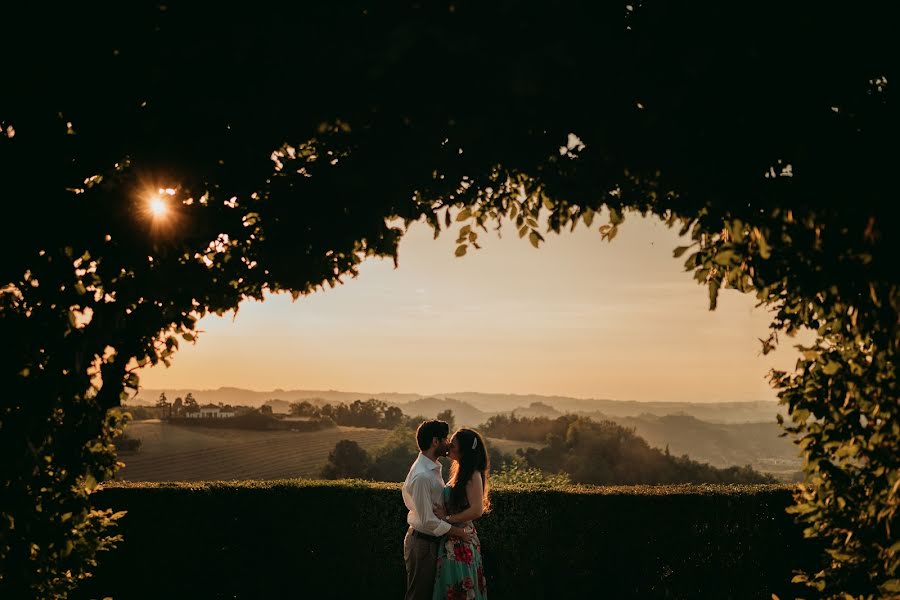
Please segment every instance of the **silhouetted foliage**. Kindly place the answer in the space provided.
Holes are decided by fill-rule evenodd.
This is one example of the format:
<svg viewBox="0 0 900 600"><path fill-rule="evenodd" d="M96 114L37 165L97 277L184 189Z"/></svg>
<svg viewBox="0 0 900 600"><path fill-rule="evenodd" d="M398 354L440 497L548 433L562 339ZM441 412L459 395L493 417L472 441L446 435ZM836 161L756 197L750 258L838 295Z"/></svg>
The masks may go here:
<svg viewBox="0 0 900 600"><path fill-rule="evenodd" d="M810 597L790 582L792 566L814 564L817 549L783 510L791 501L791 490L781 486L670 486L599 488L530 485L496 486L492 480L492 511L478 520L489 587L494 598L531 600L608 598L617 600L690 599L769 600L773 591L783 598ZM96 575L76 597L90 600L109 595L130 600L167 598L174 589L181 598L294 598L301 586L304 598L394 600L404 595L403 530L407 511L400 499L400 484L295 480L105 485L97 500L99 505L125 508L126 543L102 563ZM346 540L354 539L361 560L348 560ZM164 519L160 515L160 506L168 507Z"/></svg>
<svg viewBox="0 0 900 600"><path fill-rule="evenodd" d="M133 365L169 363L181 340L194 341L199 318L234 310L242 300L279 292L304 295L353 275L366 256L396 257L402 230L384 219L424 220L437 232L456 223L459 257L491 226L503 224L538 247L546 234L585 224L612 241L629 210L656 216L691 236L689 245L675 250L715 304L722 287L752 293L774 313L765 351L805 327L818 334L793 373L775 373L771 381L791 413L787 429L804 449L806 478L795 508L809 535L828 541L824 569L809 572L810 584L830 595L900 594L896 545L900 434L895 366L900 339L897 215L891 182L899 120L886 88L896 70L893 23L887 6L814 11L799 3L574 3L559 7L514 0L509 2L393 3L246 4L238 10L139 2L4 9L4 95L0 115L0 176L4 183L4 255L0 265L0 336L2 340L0 427L0 593L8 597L62 596L86 576L98 550L109 547L112 513L91 512L90 492L116 469L112 439L121 424L106 415L139 383ZM171 217L154 221L143 207L161 189Z"/></svg>
<svg viewBox="0 0 900 600"><path fill-rule="evenodd" d="M290 414L294 416L307 417L313 417L321 415L319 408L307 401L302 401L298 403L290 403Z"/></svg>
<svg viewBox="0 0 900 600"><path fill-rule="evenodd" d="M448 423L451 432L455 430L456 426L454 414L452 409L447 409L442 411L437 414L436 419Z"/></svg>
<svg viewBox="0 0 900 600"><path fill-rule="evenodd" d="M491 477L492 485L525 486L547 488L557 488L572 485L571 479L567 473L548 473L538 468L527 466L519 462L511 461L502 464L498 470L492 472Z"/></svg>
<svg viewBox="0 0 900 600"><path fill-rule="evenodd" d="M374 428L393 429L407 420L400 408L376 399L363 400L357 400L349 404L342 403L334 404L328 404L318 407L306 401L291 404L291 414L297 416L305 416L330 419L339 425Z"/></svg>
<svg viewBox="0 0 900 600"><path fill-rule="evenodd" d="M674 457L649 445L632 430L610 421L597 422L584 417L566 415L553 419L542 417L529 418L512 415L498 415L491 418L481 429L486 435L546 443L546 448L528 448L520 452L527 465L549 473L568 474L573 482L600 485L645 484L714 483L749 484L775 482L773 478L755 471L749 466L720 469L692 460L688 456Z"/></svg>
<svg viewBox="0 0 900 600"><path fill-rule="evenodd" d="M416 459L419 452L415 437L415 429L405 426L399 426L393 430L386 440L377 448L373 452L372 464L367 473L367 478L378 481L387 481L400 482L404 481L412 464Z"/></svg>
<svg viewBox="0 0 900 600"><path fill-rule="evenodd" d="M516 440L542 443L546 442L549 435L553 434L559 437L564 437L569 425L579 418L573 414L565 415L555 418L518 416L514 414L502 413L491 417L479 428L487 436Z"/></svg>
<svg viewBox="0 0 900 600"><path fill-rule="evenodd" d="M357 442L350 440L341 440L336 445L333 451L329 453L328 460L321 473L323 478L328 479L361 478L366 475L371 463L369 455Z"/></svg>

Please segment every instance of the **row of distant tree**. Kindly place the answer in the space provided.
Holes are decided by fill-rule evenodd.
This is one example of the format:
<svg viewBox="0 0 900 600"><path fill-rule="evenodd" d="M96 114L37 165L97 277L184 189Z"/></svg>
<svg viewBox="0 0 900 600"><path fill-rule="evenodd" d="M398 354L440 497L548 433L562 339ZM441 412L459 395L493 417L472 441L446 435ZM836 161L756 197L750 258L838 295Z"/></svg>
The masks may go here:
<svg viewBox="0 0 900 600"><path fill-rule="evenodd" d="M395 429L402 426L414 428L426 418L419 416L408 417L399 407L389 405L385 402L377 399L357 400L349 404L344 403L316 405L308 401L295 402L290 404L290 415L298 417L305 417L313 419L330 419L338 425L347 426L386 429ZM455 424L452 410L446 410L438 414L437 418L449 422L452 428Z"/></svg>
<svg viewBox="0 0 900 600"><path fill-rule="evenodd" d="M501 476L497 480L513 483L579 483L599 485L703 483L745 484L774 483L774 479L747 466L720 469L691 459L686 455L677 457L664 450L653 448L632 430L610 421L596 422L581 416L567 415L554 419L543 417L520 417L503 415L489 419L479 430L488 437L501 437L541 443L542 447L519 450L515 456L501 453L489 447L493 472ZM335 447L321 473L322 477L330 479L357 478L385 481L403 481L417 455L413 429L422 419L409 419L406 423L397 426L382 446L370 453L352 440L341 440ZM453 421L451 413L442 415L444 420Z"/></svg>
<svg viewBox="0 0 900 600"><path fill-rule="evenodd" d="M183 417L192 412L199 411L200 407L198 402L190 392L182 399L180 396L175 398L174 401L169 401L165 392L161 392L154 406L161 411L161 418Z"/></svg>
<svg viewBox="0 0 900 600"><path fill-rule="evenodd" d="M130 412L132 420L159 419L167 419L188 417L192 413L198 412L201 406L191 392L187 393L185 397L177 396L173 402L169 400L165 392L162 392L153 406L130 405L124 406L122 412ZM273 415L272 406L266 405L257 408L243 405L225 405L220 403L216 405L221 409L234 412L237 416L249 413L256 413L264 415Z"/></svg>

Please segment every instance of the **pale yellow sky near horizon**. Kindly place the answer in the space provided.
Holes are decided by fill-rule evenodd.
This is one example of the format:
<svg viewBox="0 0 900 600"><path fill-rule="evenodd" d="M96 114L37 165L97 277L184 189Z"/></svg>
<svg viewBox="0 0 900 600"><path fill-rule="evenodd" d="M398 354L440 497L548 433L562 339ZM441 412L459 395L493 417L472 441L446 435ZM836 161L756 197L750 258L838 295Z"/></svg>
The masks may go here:
<svg viewBox="0 0 900 600"><path fill-rule="evenodd" d="M432 393L459 391L553 395L647 401L730 401L775 400L765 376L771 367L792 370L797 356L793 340L784 340L779 351L763 357L758 339L767 336L768 317L751 296L724 289L716 311L709 311L706 289L694 282L671 251L685 242L661 222L630 214L613 243L602 242L596 229L546 235L547 241L538 251L506 225L502 239L482 233L478 239L484 248L457 259L453 253L457 227L434 240L426 225L416 222L401 242L398 269L388 260L369 260L361 265L359 277L291 303L289 295L272 295L263 302L244 302L236 318L211 316L201 320L198 345L183 344L170 369L160 366L141 370L141 387L207 389L230 386L259 390L288 389Z"/></svg>

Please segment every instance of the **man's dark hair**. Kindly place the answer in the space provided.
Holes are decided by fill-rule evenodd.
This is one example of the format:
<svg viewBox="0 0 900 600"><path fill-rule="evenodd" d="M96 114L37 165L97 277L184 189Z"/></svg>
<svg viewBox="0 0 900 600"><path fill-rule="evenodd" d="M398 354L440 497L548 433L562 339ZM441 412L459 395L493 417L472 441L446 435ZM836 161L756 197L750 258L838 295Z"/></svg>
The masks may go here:
<svg viewBox="0 0 900 600"><path fill-rule="evenodd" d="M438 420L430 420L428 421L423 421L418 427L416 431L416 438L418 446L423 452L428 450L431 446L433 438L437 438L442 440L449 436L449 423Z"/></svg>

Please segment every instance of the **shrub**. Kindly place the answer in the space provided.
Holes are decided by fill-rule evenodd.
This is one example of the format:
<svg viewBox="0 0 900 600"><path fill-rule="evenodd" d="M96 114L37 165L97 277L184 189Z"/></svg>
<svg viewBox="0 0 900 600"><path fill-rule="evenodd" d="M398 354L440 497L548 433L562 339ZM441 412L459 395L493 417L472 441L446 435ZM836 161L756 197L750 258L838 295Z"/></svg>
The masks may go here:
<svg viewBox="0 0 900 600"><path fill-rule="evenodd" d="M326 479L360 478L365 476L371 464L371 460L367 452L357 442L350 440L341 440L336 445L333 451L329 453L328 460L321 472L321 476Z"/></svg>
<svg viewBox="0 0 900 600"><path fill-rule="evenodd" d="M792 502L789 486L673 486L601 487L568 486L556 489L494 485L491 512L476 523L483 545L489 593L493 598L770 598L771 593L792 598L791 567L808 565L817 553L783 509ZM353 482L296 481L166 484L117 484L106 486L95 496L98 505L121 507L129 512L120 522L125 538L120 550L108 557L77 597L166 598L284 598L289 597L394 599L402 596L405 579L402 544L407 519L398 484Z"/></svg>
<svg viewBox="0 0 900 600"><path fill-rule="evenodd" d="M568 474L562 473L550 474L533 467L518 464L514 462L508 462L501 465L499 470L490 475L490 481L492 485L533 486L550 487L554 488L570 486L572 482Z"/></svg>

